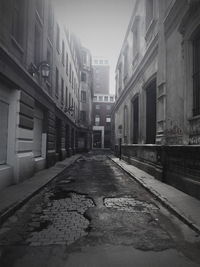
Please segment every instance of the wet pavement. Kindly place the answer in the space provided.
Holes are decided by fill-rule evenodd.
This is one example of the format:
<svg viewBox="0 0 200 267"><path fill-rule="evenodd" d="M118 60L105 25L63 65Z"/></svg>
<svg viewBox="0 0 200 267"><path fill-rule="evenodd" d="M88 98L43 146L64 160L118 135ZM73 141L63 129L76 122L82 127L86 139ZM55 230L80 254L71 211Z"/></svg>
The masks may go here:
<svg viewBox="0 0 200 267"><path fill-rule="evenodd" d="M187 267L200 266L199 252L200 248L200 237L171 214L156 201L154 197L120 169L104 155L93 153L84 155L72 166L61 174L5 222L0 228L0 266L10 267L70 266L102 267L107 266L175 266Z"/></svg>

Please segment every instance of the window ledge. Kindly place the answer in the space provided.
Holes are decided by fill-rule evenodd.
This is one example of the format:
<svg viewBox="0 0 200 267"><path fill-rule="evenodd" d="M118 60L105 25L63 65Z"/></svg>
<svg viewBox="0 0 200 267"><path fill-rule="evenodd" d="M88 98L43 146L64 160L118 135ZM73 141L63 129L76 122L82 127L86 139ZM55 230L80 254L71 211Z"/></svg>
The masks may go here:
<svg viewBox="0 0 200 267"><path fill-rule="evenodd" d="M134 68L137 62L139 57L139 53L137 52L133 59L132 64L133 69Z"/></svg>
<svg viewBox="0 0 200 267"><path fill-rule="evenodd" d="M18 49L21 54L24 54L24 49L23 48L15 38L13 35L11 35L11 39L16 48Z"/></svg>
<svg viewBox="0 0 200 267"><path fill-rule="evenodd" d="M196 115L196 116L191 117L187 120L192 121L200 119L200 115Z"/></svg>
<svg viewBox="0 0 200 267"><path fill-rule="evenodd" d="M155 19L152 19L148 28L147 27L145 38L146 42L148 42L151 38L151 36L155 27L156 21Z"/></svg>
<svg viewBox="0 0 200 267"><path fill-rule="evenodd" d="M51 38L48 36L47 38L48 42L53 49L53 44Z"/></svg>
<svg viewBox="0 0 200 267"><path fill-rule="evenodd" d="M43 23L43 18L42 18L37 10L36 11L36 16L41 26L43 26L44 22Z"/></svg>
<svg viewBox="0 0 200 267"><path fill-rule="evenodd" d="M44 157L40 156L36 157L34 159L35 162L38 162L45 159Z"/></svg>
<svg viewBox="0 0 200 267"><path fill-rule="evenodd" d="M8 169L9 169L13 168L9 165L5 163L6 164L0 164L0 171Z"/></svg>

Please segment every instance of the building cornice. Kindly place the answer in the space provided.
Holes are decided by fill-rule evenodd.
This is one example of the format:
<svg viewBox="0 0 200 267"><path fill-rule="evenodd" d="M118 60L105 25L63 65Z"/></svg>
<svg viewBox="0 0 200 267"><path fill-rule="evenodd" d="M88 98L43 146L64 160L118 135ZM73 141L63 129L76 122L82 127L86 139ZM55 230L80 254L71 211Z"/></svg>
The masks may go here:
<svg viewBox="0 0 200 267"><path fill-rule="evenodd" d="M139 5L139 0L136 0L135 3L131 17L131 18L128 25L127 30L125 34L125 35L122 45L119 55L116 66L116 70L117 68L118 67L121 56L121 55L123 52L124 46L126 45L126 41L128 37L130 31L132 31L133 23L135 22L132 22L136 20L133 18L138 16L135 16L135 12L137 9L138 3Z"/></svg>
<svg viewBox="0 0 200 267"><path fill-rule="evenodd" d="M185 9L188 9L189 5L188 0L175 0L177 1L173 1L169 8L167 13L165 17L163 22L164 26L164 32L166 36L168 36L171 30L175 28L180 19L183 15L182 14L184 13Z"/></svg>
<svg viewBox="0 0 200 267"><path fill-rule="evenodd" d="M147 67L152 61L157 54L158 52L158 38L159 34L157 33L155 37L149 45L144 56L143 57L135 71L127 83L126 88L124 89L119 97L115 103L114 107L112 111L113 112L117 111L124 99L133 87L135 84L140 78L143 75L144 71Z"/></svg>

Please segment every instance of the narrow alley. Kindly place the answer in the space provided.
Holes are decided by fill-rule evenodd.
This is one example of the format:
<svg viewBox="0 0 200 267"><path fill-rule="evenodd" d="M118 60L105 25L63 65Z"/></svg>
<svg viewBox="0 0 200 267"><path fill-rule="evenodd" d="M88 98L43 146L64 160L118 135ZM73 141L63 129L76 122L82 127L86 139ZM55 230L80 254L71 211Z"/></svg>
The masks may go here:
<svg viewBox="0 0 200 267"><path fill-rule="evenodd" d="M24 205L2 225L0 232L0 267L40 267L44 266L69 267L80 267L134 266L138 267L155 266L164 266L196 267L200 265L199 256L200 241L197 234L171 214L149 193L131 177L123 171L101 152L91 152L81 156L71 167L67 168Z"/></svg>

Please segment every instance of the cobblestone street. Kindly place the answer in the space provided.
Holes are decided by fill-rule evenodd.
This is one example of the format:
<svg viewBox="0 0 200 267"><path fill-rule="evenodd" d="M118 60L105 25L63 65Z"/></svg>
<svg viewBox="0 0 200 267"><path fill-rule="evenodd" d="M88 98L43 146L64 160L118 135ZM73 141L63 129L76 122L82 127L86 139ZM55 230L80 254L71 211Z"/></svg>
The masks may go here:
<svg viewBox="0 0 200 267"><path fill-rule="evenodd" d="M61 266L95 266L170 266L199 266L199 236L171 214L156 201L154 197L120 169L104 155L90 153L84 155L74 164L59 175L12 216L2 225L0 232L0 266L4 267Z"/></svg>

